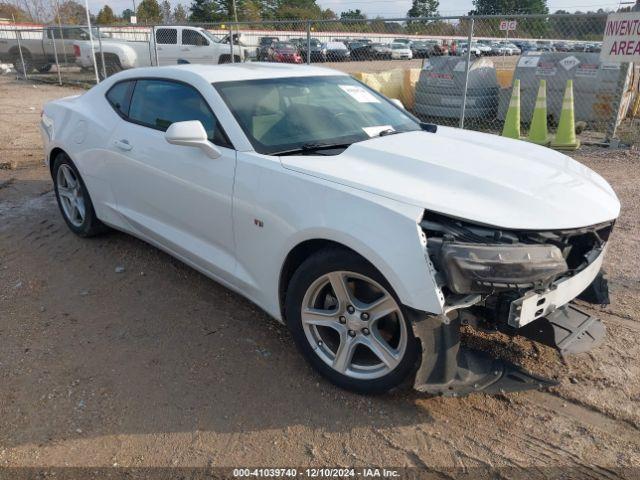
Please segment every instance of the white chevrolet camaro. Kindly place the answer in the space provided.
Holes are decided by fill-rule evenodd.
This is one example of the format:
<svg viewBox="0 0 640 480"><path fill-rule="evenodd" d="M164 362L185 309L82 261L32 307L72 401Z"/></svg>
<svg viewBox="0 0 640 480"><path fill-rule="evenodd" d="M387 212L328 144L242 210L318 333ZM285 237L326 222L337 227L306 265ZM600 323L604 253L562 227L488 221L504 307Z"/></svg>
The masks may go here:
<svg viewBox="0 0 640 480"><path fill-rule="evenodd" d="M602 323L570 303L577 296L597 304L609 301L606 280L599 270L620 204L610 186L599 175L565 155L540 146L481 133L424 124L398 105L343 73L323 68L274 64L246 63L217 66L188 65L130 70L114 75L82 95L51 101L44 107L41 124L45 152L63 219L74 233L87 238L112 228L127 232L165 251L245 297L288 326L301 353L321 373L339 386L361 392L383 392L411 378L416 389L427 393L457 395L481 390L492 392L533 388L553 382L460 345L460 325L523 336L557 347L563 354L583 352L605 337Z"/></svg>

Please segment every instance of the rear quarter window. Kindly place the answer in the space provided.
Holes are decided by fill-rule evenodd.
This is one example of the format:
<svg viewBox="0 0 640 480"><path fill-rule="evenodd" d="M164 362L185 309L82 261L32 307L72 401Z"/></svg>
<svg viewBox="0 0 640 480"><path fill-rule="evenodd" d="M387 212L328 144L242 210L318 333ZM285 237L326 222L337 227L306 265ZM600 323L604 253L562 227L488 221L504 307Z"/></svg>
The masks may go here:
<svg viewBox="0 0 640 480"><path fill-rule="evenodd" d="M131 95L131 89L133 82L131 81L125 81L117 83L111 87L106 94L107 100L114 110L122 117L126 117L128 113Z"/></svg>

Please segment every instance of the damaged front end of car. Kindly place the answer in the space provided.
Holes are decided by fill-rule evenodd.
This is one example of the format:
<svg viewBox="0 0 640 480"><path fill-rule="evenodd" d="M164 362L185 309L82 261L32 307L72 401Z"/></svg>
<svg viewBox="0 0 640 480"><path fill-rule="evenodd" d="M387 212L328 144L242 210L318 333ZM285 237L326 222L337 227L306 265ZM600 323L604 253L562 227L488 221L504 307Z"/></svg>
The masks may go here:
<svg viewBox="0 0 640 480"><path fill-rule="evenodd" d="M412 327L422 346L422 360L413 386L421 392L455 396L479 391L494 393L523 390L555 385L555 381L529 373L512 364L460 345L460 330L462 325L493 332L498 331L512 336L519 335L557 348L562 355L584 352L598 345L606 335L603 323L569 303L577 297L594 304L609 304L607 282L601 270L606 245L613 227L613 222L575 229L544 231L510 230L476 224L426 211L420 225L428 261L444 300L443 314L418 317Z"/></svg>

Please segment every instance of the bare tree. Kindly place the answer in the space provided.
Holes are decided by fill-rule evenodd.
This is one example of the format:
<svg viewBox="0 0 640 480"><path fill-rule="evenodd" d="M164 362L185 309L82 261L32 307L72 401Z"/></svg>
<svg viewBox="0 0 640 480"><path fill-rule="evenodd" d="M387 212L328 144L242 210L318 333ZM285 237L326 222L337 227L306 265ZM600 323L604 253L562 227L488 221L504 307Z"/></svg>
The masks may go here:
<svg viewBox="0 0 640 480"><path fill-rule="evenodd" d="M41 23L48 21L52 15L52 11L50 7L49 0L15 0L9 1L3 0L1 3L14 6L25 13L26 19L32 22Z"/></svg>

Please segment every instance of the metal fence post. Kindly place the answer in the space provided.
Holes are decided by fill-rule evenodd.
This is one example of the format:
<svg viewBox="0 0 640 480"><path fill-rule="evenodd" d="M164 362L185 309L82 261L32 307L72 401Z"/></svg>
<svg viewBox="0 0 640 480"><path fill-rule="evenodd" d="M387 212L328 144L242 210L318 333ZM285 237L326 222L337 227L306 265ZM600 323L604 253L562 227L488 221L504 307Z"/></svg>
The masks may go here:
<svg viewBox="0 0 640 480"><path fill-rule="evenodd" d="M474 17L472 16L470 17L468 40L467 46L466 65L463 93L461 103L460 119L459 124L459 128L464 128L464 124L466 104L468 85L470 66L471 68L471 43L473 38L474 24Z"/></svg>
<svg viewBox="0 0 640 480"><path fill-rule="evenodd" d="M18 47L20 55L21 62L23 69L23 75L26 81L27 78L28 80L28 76L26 67L23 54L21 43L21 32L17 30L16 31L16 35L18 43Z"/></svg>
<svg viewBox="0 0 640 480"><path fill-rule="evenodd" d="M307 64L311 64L311 21L309 20L308 19L306 27L306 31L307 57L306 62Z"/></svg>
<svg viewBox="0 0 640 480"><path fill-rule="evenodd" d="M69 63L67 56L66 45L64 41L63 29L61 21L59 0L56 0L56 4L58 25L60 33L60 38L62 42L64 63L67 64ZM55 41L55 33L54 35L54 43Z"/></svg>
<svg viewBox="0 0 640 480"><path fill-rule="evenodd" d="M90 16L90 14L87 6L86 11L86 18L89 35L90 47L93 63L95 76L96 80L96 84L99 84L100 82L97 63L94 44L93 34Z"/></svg>
<svg viewBox="0 0 640 480"><path fill-rule="evenodd" d="M229 34L230 54L230 61L231 63L235 63L234 49L233 32L233 26L230 22L229 29Z"/></svg>
<svg viewBox="0 0 640 480"><path fill-rule="evenodd" d="M101 36L100 27L95 27L97 28L97 32L99 45L100 54L102 66L103 78L107 79L107 75L105 62L104 53L101 40Z"/></svg>
<svg viewBox="0 0 640 480"><path fill-rule="evenodd" d="M152 39L154 50L154 54L155 58L156 66L159 66L159 59L157 45L157 40L158 40L157 36L156 25L152 26Z"/></svg>
<svg viewBox="0 0 640 480"><path fill-rule="evenodd" d="M28 79L24 58L21 45L21 34L19 30L18 31L14 16L12 13L12 17L14 24L16 27L15 31L18 47L20 58L23 69L23 75L26 81L27 78Z"/></svg>
<svg viewBox="0 0 640 480"><path fill-rule="evenodd" d="M153 66L153 61L152 42L151 33L149 32L147 32L147 42L149 57L150 62L150 66Z"/></svg>
<svg viewBox="0 0 640 480"><path fill-rule="evenodd" d="M50 31L53 33L53 37L52 41L54 53L54 57L59 84L61 87L62 85L61 74L59 61L56 44L55 34L53 29Z"/></svg>
<svg viewBox="0 0 640 480"><path fill-rule="evenodd" d="M616 89L616 93L612 107L612 117L607 128L605 139L605 141L608 141L611 148L617 148L619 142L615 139L618 123L618 118L626 83L629 73L630 63L620 64L620 69Z"/></svg>

